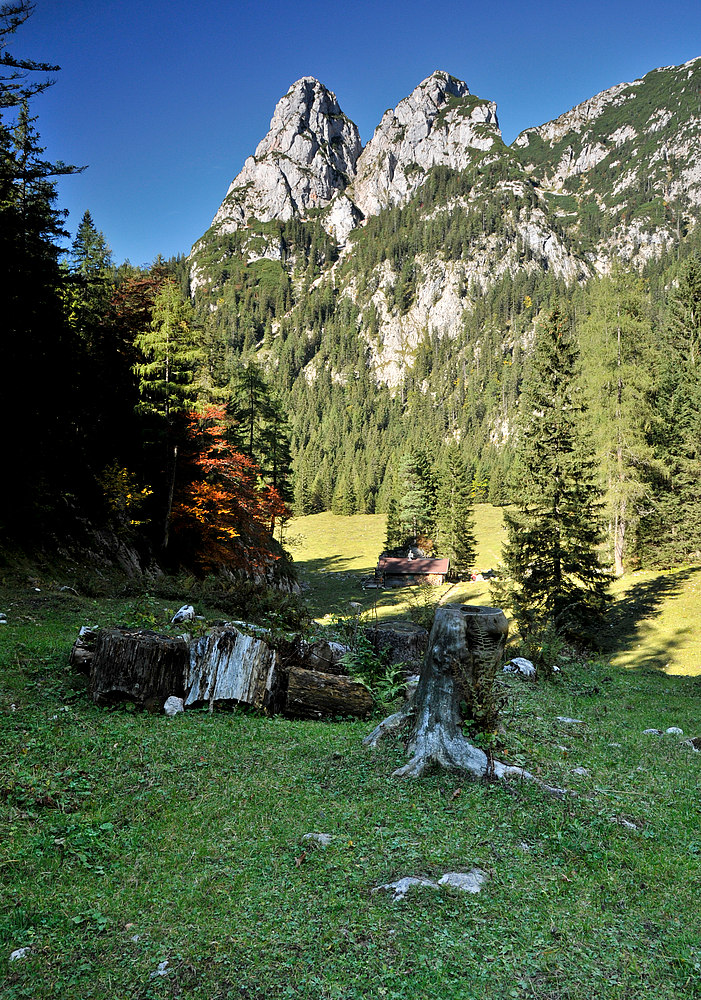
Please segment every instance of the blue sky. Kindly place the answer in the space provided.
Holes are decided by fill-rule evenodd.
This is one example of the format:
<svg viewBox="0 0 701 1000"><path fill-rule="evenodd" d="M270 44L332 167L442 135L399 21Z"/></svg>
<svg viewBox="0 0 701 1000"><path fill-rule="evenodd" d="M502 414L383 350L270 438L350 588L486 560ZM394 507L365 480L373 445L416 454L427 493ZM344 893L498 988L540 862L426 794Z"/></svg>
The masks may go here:
<svg viewBox="0 0 701 1000"><path fill-rule="evenodd" d="M59 205L69 210L68 228L73 232L87 208L111 245L115 262L148 263L158 254L186 253L209 224L232 179L268 129L275 104L295 79L312 74L335 92L343 111L357 123L365 143L387 108L393 106L434 70L443 69L466 81L472 93L496 101L504 139L510 143L523 128L548 121L601 90L642 75L658 66L680 64L701 54L701 4L696 0L669 0L663 5L645 0L591 0L587 3L444 0L440 3L349 0L344 4L307 0L188 0L36 0L36 12L11 41L12 54L60 64L55 86L35 100L34 109L48 157L87 166L85 173L60 181Z"/></svg>

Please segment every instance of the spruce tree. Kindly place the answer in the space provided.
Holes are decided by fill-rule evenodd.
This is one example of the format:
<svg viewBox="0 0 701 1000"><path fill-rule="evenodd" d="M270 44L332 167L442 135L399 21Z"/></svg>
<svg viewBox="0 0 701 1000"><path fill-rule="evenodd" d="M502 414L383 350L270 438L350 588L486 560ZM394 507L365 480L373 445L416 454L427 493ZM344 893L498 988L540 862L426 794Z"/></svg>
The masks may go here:
<svg viewBox="0 0 701 1000"><path fill-rule="evenodd" d="M440 554L450 559L452 575L462 579L468 575L474 562L476 542L474 534L473 505L471 483L471 474L456 443L452 443L447 450L441 471L439 490L437 500L437 541Z"/></svg>
<svg viewBox="0 0 701 1000"><path fill-rule="evenodd" d="M593 640L606 607L609 578L600 563L598 550L602 540L601 499L595 480L595 464L581 421L586 407L578 382L578 351L568 320L556 308L538 328L528 376L521 403L522 421L519 431L518 450L520 473L514 511L504 514L509 538L502 554L507 576L505 590L522 635L551 626L568 637Z"/></svg>

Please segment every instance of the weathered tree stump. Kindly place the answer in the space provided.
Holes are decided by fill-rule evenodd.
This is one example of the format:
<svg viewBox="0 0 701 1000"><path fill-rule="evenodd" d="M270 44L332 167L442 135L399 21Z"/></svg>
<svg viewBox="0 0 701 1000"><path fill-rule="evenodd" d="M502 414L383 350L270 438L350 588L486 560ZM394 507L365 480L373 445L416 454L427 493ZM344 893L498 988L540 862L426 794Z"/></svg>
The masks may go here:
<svg viewBox="0 0 701 1000"><path fill-rule="evenodd" d="M287 715L304 718L320 718L326 716L350 715L356 717L365 718L373 709L373 700L371 694L364 685L348 677L295 667L291 667L288 674L288 684L284 710Z"/></svg>
<svg viewBox="0 0 701 1000"><path fill-rule="evenodd" d="M427 649L429 633L426 629L413 622L399 621L385 621L365 629L365 636L371 643L377 655L384 655L385 661L390 665L402 663L407 664L407 672L416 673L414 667L422 661Z"/></svg>
<svg viewBox="0 0 701 1000"><path fill-rule="evenodd" d="M407 750L411 757L408 763L394 772L395 777L418 777L433 765L452 770L464 771L476 777L518 777L536 781L552 793L564 794L562 790L545 785L524 769L495 761L463 736L460 702L484 694L489 677L494 677L497 664L503 653L509 625L501 609L459 605L447 605L437 610L416 692L402 710L384 720L363 742L373 748L383 736L410 723L411 729Z"/></svg>
<svg viewBox="0 0 701 1000"><path fill-rule="evenodd" d="M94 701L103 704L113 701L131 700L142 705L159 699L162 704L169 695L183 697L185 674L189 661L188 643L182 638L166 636L144 630L104 629L97 633L91 666L90 687Z"/></svg>
<svg viewBox="0 0 701 1000"><path fill-rule="evenodd" d="M276 709L280 686L280 671L276 652L264 641L241 632L232 625L213 630L190 644L190 656L185 678L186 706L207 701L212 706L215 701L230 701L250 705L259 709Z"/></svg>

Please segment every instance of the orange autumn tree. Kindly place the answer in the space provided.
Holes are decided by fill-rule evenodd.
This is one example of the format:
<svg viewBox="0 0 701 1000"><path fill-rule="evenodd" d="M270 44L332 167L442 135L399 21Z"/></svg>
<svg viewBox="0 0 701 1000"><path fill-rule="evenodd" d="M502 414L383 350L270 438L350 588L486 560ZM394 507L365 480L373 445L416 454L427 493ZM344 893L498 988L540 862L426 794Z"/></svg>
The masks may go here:
<svg viewBox="0 0 701 1000"><path fill-rule="evenodd" d="M191 549L191 560L204 571L224 567L254 571L263 569L280 556L274 552L272 533L276 519L290 517L289 509L275 488L264 483L259 466L250 458L234 448L227 440L226 413L223 406L208 406L201 412L188 414L188 433L187 480L179 489L172 516L172 529L181 549Z"/></svg>

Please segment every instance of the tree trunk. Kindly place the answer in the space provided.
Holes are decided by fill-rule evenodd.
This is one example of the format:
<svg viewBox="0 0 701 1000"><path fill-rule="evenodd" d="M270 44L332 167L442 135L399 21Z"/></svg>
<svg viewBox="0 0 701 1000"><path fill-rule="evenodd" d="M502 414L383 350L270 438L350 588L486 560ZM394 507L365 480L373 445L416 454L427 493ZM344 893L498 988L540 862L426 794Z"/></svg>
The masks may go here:
<svg viewBox="0 0 701 1000"><path fill-rule="evenodd" d="M385 621L365 629L365 636L372 644L374 651L379 655L384 655L388 664L392 665L402 663L406 665L413 673L417 672L413 667L420 664L426 652L428 641L428 631L415 623L403 621Z"/></svg>
<svg viewBox="0 0 701 1000"><path fill-rule="evenodd" d="M517 777L539 781L522 768L509 766L494 760L463 737L460 707L461 698L472 704L486 697L504 650L508 628L506 617L500 609L461 605L447 605L437 610L421 672L418 688L403 710L383 721L363 742L373 748L384 735L411 722L412 726L407 749L411 757L408 763L394 772L395 777L419 777L432 765L465 772L477 777ZM557 794L564 794L562 790L542 786Z"/></svg>
<svg viewBox="0 0 701 1000"><path fill-rule="evenodd" d="M320 718L326 716L351 716L363 718L371 713L373 706L373 699L367 688L362 684L349 678L335 674L328 674L292 666L289 671L287 692L285 704L285 714L296 717L309 718Z"/></svg>
<svg viewBox="0 0 701 1000"><path fill-rule="evenodd" d="M186 675L185 686L187 693L185 706L208 701L211 709L215 701L231 701L250 705L256 708L272 710L276 709L280 687L280 674L277 654L266 642L243 633L232 626L214 630L190 644L190 660Z"/></svg>
<svg viewBox="0 0 701 1000"><path fill-rule="evenodd" d="M161 707L168 696L183 697L185 674L189 660L188 644L183 638L164 636L150 631L122 629L103 629L97 633L94 656L92 660L90 686L93 700L101 704L128 699L143 705L160 702Z"/></svg>

